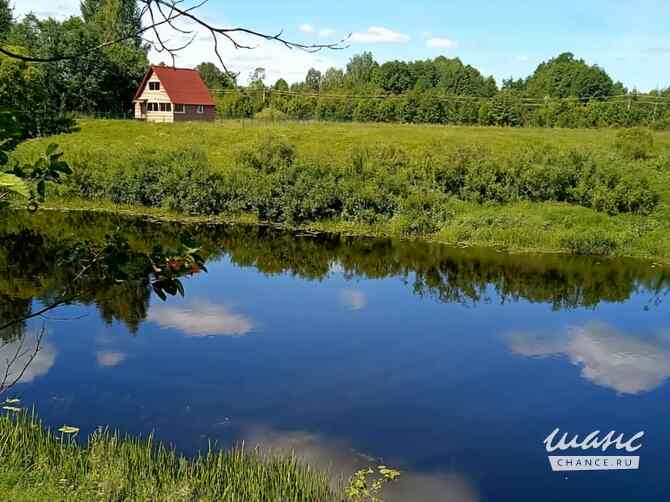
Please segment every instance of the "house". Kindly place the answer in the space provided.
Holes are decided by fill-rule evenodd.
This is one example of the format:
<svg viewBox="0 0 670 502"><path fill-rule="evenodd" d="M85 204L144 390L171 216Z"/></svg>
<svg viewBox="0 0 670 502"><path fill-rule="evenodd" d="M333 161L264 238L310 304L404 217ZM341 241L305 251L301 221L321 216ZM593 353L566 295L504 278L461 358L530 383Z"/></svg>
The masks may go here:
<svg viewBox="0 0 670 502"><path fill-rule="evenodd" d="M152 122L201 121L213 121L215 117L215 104L197 70L170 67L161 65L152 65L145 75L133 98L134 112L135 118Z"/></svg>

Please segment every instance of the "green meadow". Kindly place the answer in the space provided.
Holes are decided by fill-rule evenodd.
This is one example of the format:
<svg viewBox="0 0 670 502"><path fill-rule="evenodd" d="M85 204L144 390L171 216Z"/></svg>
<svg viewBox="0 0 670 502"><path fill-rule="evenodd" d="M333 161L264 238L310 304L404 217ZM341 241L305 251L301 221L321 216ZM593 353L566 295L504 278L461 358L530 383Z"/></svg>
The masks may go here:
<svg viewBox="0 0 670 502"><path fill-rule="evenodd" d="M423 125L301 122L227 121L211 123L153 124L140 122L84 119L74 133L32 140L20 145L16 157L34 161L49 143L57 143L75 172L47 196L47 206L128 211L186 220L191 218L246 222L262 222L296 228L418 238L459 245L490 246L510 251L537 251L641 257L670 263L670 132L639 130L466 127Z"/></svg>

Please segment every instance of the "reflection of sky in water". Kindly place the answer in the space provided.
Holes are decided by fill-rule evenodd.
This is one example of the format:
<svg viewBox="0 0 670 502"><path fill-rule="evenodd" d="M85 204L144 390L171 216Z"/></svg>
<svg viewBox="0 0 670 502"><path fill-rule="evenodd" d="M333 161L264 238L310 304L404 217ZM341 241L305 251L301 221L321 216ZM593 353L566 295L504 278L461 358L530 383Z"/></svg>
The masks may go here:
<svg viewBox="0 0 670 502"><path fill-rule="evenodd" d="M190 336L234 335L238 336L247 334L254 328L250 319L243 315L232 312L226 305L213 304L203 299L194 299L186 306L175 306L168 304L155 304L149 311L147 320L155 322L164 328L176 329Z"/></svg>
<svg viewBox="0 0 670 502"><path fill-rule="evenodd" d="M486 286L483 294L492 301L463 305L416 294L403 276L369 280L333 269L327 277L312 281L288 273L265 275L250 267L236 267L226 258L208 265L209 272L185 280L186 298L151 299L148 318L133 336L121 323L104 324L91 305L62 308L59 318L87 317L77 321L51 323L47 345L28 385L17 387L27 405L34 403L48 424L75 424L87 432L102 424L132 433L152 432L187 452L206 447L210 439L226 446L240 440L276 449L295 448L299 455L321 466L323 461L348 475L368 456L401 469L403 477L388 500L516 501L581 500L585 494L600 494L608 500L663 500L662 482L644 484L636 475L555 476L549 471L542 440L556 427L576 433L614 429L627 433L645 430L647 439L641 452L645 479L663 480L669 443L669 351L662 338L651 336L670 326L667 306L644 311L649 298L640 292L621 304L604 302L593 309L556 310L546 303L518 299L502 303L494 287Z"/></svg>
<svg viewBox="0 0 670 502"><path fill-rule="evenodd" d="M357 451L346 441L329 439L321 435L307 432L280 432L259 428L250 428L244 435L244 444L253 447L257 446L270 451L289 455L294 454L301 460L316 468L326 471L330 474L334 487L343 479L347 479L351 474L363 468L380 464L380 460L371 458ZM457 473L423 473L407 470L402 472L399 480L385 490L383 498L388 502L433 502L438 501L461 502L474 502L480 499L477 489L466 477Z"/></svg>
<svg viewBox="0 0 670 502"><path fill-rule="evenodd" d="M520 333L512 335L508 339L511 349L516 353L527 356L537 356L560 355L566 356L574 365L581 367L581 375L596 384L624 394L635 394L653 389L661 385L670 375L670 347L662 340L656 338L644 339L640 337L622 334L606 324L594 322L580 327L572 327L561 333L544 336Z"/></svg>
<svg viewBox="0 0 670 502"><path fill-rule="evenodd" d="M0 341L0 382L6 377L5 383L10 383L18 379L18 383L28 383L47 374L54 364L57 352L53 345L42 339L39 350L32 360L37 344L38 332L29 330L24 336L23 340L15 340L7 343Z"/></svg>

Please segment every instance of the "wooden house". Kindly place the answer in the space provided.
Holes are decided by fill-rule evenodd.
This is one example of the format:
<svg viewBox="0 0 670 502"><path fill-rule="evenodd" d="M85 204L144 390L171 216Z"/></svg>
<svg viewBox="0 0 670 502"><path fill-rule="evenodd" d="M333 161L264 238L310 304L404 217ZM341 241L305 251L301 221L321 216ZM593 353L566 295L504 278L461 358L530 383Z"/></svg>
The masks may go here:
<svg viewBox="0 0 670 502"><path fill-rule="evenodd" d="M135 118L153 122L202 121L213 121L215 117L215 104L197 70L169 67L160 65L152 65L145 75L135 94L133 101Z"/></svg>

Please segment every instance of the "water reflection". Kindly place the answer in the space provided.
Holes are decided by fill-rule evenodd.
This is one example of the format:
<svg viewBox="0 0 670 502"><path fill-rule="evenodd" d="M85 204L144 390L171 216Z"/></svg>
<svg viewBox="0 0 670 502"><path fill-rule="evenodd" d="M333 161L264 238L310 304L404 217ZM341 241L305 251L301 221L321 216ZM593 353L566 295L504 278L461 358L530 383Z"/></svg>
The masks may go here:
<svg viewBox="0 0 670 502"><path fill-rule="evenodd" d="M47 374L54 365L58 351L49 343L44 341L41 334L29 330L21 337L8 342L0 342L0 379L4 384L19 383L28 383ZM0 385L0 391L4 387ZM39 351L37 345L39 342Z"/></svg>
<svg viewBox="0 0 670 502"><path fill-rule="evenodd" d="M518 354L531 357L553 356L563 356L568 358L571 363L581 368L581 376L597 385L612 389L622 394L636 394L654 389L662 384L670 375L670 347L664 339L657 337L644 338L621 333L609 325L599 322L593 322L582 326L571 327L561 333L545 335L533 333L517 333L510 336L508 340L511 350Z"/></svg>
<svg viewBox="0 0 670 502"><path fill-rule="evenodd" d="M340 303L346 308L350 310L361 310L366 307L368 302L367 295L362 291L354 289L342 289L339 293Z"/></svg>
<svg viewBox="0 0 670 502"><path fill-rule="evenodd" d="M301 460L309 465L330 473L333 485L340 483L357 470L382 463L383 459L375 459L357 451L346 441L331 439L318 434L302 431L280 432L262 428L248 430L244 437L244 444L283 454L294 454ZM400 479L385 489L383 499L387 502L475 502L481 499L478 490L473 483L460 473L448 472L425 473L408 470L403 470Z"/></svg>
<svg viewBox="0 0 670 502"><path fill-rule="evenodd" d="M102 367L112 367L117 366L123 362L127 357L125 353L117 351L98 351L96 354L96 360L98 365Z"/></svg>
<svg viewBox="0 0 670 502"><path fill-rule="evenodd" d="M246 316L234 312L228 307L224 305L211 303L204 299L195 299L186 306L179 306L167 304L158 304L151 307L147 319L158 324L163 328L176 329L190 336L207 336L224 335L241 336L249 333L254 327L253 321Z"/></svg>
<svg viewBox="0 0 670 502"><path fill-rule="evenodd" d="M213 261L225 256L238 267L252 267L265 274L291 274L307 279L323 279L332 274L363 278L400 277L417 295L433 297L444 303L516 302L520 299L550 304L554 310L595 307L603 302L622 302L639 293L646 294L648 306L658 305L670 288L670 276L666 270L635 260L602 260L593 258L544 255L511 255L476 249L457 249L433 244L385 239L351 238L337 235L299 236L284 231L261 227L161 224L100 214L44 212L32 215L16 212L0 221L0 318L15 318L29 310L33 299L46 303L70 286L79 269L58 263L57 258L83 243L99 242L119 227L132 247L145 252L155 244L174 248L185 229L195 235L206 259ZM95 305L105 322L121 320L133 334L149 316L155 321L156 310L149 314L151 290L147 285L104 283L91 276L77 285L77 302ZM181 329L188 324L194 335L225 334L244 334L253 329L253 321L224 307L192 304L186 309L163 312L171 318L170 325ZM356 289L343 288L339 300L347 309L358 310L367 307L367 296Z"/></svg>

